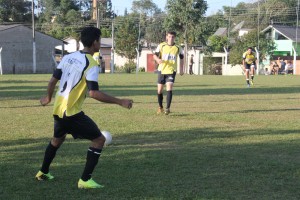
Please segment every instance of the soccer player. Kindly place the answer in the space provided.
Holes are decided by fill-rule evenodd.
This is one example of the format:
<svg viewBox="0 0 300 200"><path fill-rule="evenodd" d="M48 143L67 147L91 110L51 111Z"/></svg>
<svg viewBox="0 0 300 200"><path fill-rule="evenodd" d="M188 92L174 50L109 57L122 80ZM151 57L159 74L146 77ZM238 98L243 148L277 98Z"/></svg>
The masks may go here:
<svg viewBox="0 0 300 200"><path fill-rule="evenodd" d="M92 98L102 102L116 104L129 109L132 107L133 101L128 99L120 99L109 95L99 91L98 80L99 68L97 62L93 59L92 55L100 50L100 40L101 32L98 28L92 27L87 27L82 30L81 35L81 42L83 43L84 49L65 56L58 66L48 84L47 95L41 98L40 103L44 106L50 103L57 82L60 81L55 100L53 113L54 119L54 135L46 149L41 169L35 176L37 180L49 180L54 178L49 172L50 165L55 156L58 149L63 143L67 134L71 134L74 138L87 139L91 141L90 147L88 148L85 167L78 183L78 188L102 188L103 186L95 182L91 177L91 175L98 162L105 141L105 137L101 133L95 122L84 113L81 108L87 93Z"/></svg>
<svg viewBox="0 0 300 200"><path fill-rule="evenodd" d="M180 61L180 75L183 75L183 57L184 59L183 53L181 47L175 44L176 32L171 31L167 33L166 38L166 42L160 43L157 48L153 57L155 61L159 64L158 69L158 73L157 92L159 108L158 109L157 114L165 113L167 116L170 112L170 108L172 100L172 96L173 86L175 79L177 67L177 59L179 55ZM163 105L163 88L166 83L167 97L167 102L166 109L164 112Z"/></svg>
<svg viewBox="0 0 300 200"><path fill-rule="evenodd" d="M254 80L253 82L254 77L255 69L257 63L257 59L254 52L253 52L251 47L249 47L246 52L243 53L243 64L246 75L246 79L247 87L250 87L250 82L252 86L253 84L254 86ZM249 76L251 73L251 79L249 82ZM249 71L251 71L250 73L249 75Z"/></svg>

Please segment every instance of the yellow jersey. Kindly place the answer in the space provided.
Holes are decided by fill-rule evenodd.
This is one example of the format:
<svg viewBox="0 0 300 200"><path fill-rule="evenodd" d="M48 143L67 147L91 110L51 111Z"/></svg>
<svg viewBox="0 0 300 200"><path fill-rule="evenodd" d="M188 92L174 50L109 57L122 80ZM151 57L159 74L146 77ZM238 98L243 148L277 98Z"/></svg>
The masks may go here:
<svg viewBox="0 0 300 200"><path fill-rule="evenodd" d="M159 63L158 69L161 73L162 74L173 74L173 72L176 72L177 66L177 59L179 55L182 55L183 56L182 48L180 46L176 45L175 44L171 46L166 43L168 42L163 42L161 43L160 43L155 51L155 54L163 61L160 65Z"/></svg>
<svg viewBox="0 0 300 200"><path fill-rule="evenodd" d="M92 55L78 51L71 54L64 56L62 60L58 65L57 69L61 69L62 73L57 93L56 94L54 106L53 115L57 115L62 119L65 113L66 116L71 116L81 112L83 102L84 102L86 95L88 89L86 81L93 81L98 83L98 79L99 69L97 62L93 59Z"/></svg>
<svg viewBox="0 0 300 200"><path fill-rule="evenodd" d="M247 64L255 64L256 58L255 54L252 52L249 54L247 50L246 52L243 53L243 58Z"/></svg>

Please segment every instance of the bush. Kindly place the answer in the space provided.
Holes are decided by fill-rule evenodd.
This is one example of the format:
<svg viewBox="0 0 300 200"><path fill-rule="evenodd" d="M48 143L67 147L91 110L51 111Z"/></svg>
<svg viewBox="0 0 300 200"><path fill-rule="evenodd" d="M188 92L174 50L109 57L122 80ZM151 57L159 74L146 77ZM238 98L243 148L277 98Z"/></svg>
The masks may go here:
<svg viewBox="0 0 300 200"><path fill-rule="evenodd" d="M139 68L139 72L145 72L145 68L143 67L141 68Z"/></svg>
<svg viewBox="0 0 300 200"><path fill-rule="evenodd" d="M126 63L125 62L124 68L123 66L124 72L129 73L134 72L136 69L136 65L134 61L130 60Z"/></svg>

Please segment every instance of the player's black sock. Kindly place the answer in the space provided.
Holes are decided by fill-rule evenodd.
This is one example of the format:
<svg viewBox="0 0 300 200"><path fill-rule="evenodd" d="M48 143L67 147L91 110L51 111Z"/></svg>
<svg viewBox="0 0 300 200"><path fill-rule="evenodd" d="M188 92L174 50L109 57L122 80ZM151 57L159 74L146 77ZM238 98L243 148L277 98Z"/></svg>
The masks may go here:
<svg viewBox="0 0 300 200"><path fill-rule="evenodd" d="M247 84L249 85L250 84L249 79L246 79Z"/></svg>
<svg viewBox="0 0 300 200"><path fill-rule="evenodd" d="M163 102L163 94L158 94L158 103L160 108L163 108L163 104L162 106Z"/></svg>
<svg viewBox="0 0 300 200"><path fill-rule="evenodd" d="M255 79L254 78L254 75L251 75L251 80Z"/></svg>
<svg viewBox="0 0 300 200"><path fill-rule="evenodd" d="M82 180L85 181L89 180L94 169L98 162L99 158L101 154L102 149L92 148L94 147L89 147L87 154L86 163L85 168L81 177Z"/></svg>
<svg viewBox="0 0 300 200"><path fill-rule="evenodd" d="M50 142L45 151L44 159L43 162L42 166L41 171L46 174L49 173L49 167L56 154L56 152L58 148L53 146Z"/></svg>
<svg viewBox="0 0 300 200"><path fill-rule="evenodd" d="M167 107L165 108L170 108L172 100L172 91L167 91Z"/></svg>

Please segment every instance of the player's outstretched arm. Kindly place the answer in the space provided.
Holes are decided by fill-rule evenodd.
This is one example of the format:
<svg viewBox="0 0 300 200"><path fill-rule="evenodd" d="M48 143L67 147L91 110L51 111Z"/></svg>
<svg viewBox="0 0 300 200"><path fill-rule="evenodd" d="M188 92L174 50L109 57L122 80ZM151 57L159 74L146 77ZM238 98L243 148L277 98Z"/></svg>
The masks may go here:
<svg viewBox="0 0 300 200"><path fill-rule="evenodd" d="M49 82L48 84L47 91L47 95L41 98L40 101L41 105L44 106L50 103L52 98L53 92L54 94L55 87L58 81L58 79L57 79L53 77L52 77Z"/></svg>
<svg viewBox="0 0 300 200"><path fill-rule="evenodd" d="M120 99L109 95L105 93L98 90L91 90L90 89L89 94L90 97L102 102L106 103L110 103L119 105L125 108L131 109L132 108L133 100L129 99Z"/></svg>

